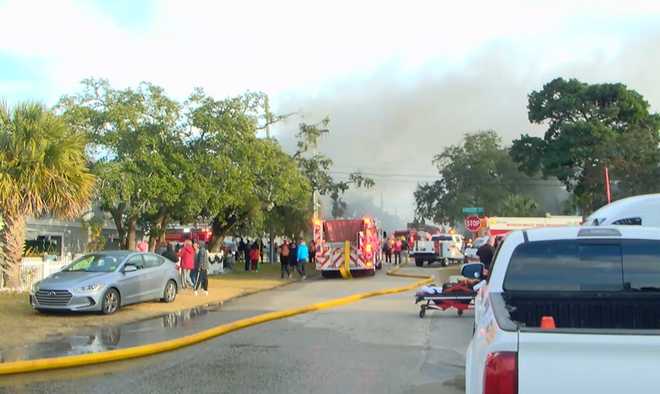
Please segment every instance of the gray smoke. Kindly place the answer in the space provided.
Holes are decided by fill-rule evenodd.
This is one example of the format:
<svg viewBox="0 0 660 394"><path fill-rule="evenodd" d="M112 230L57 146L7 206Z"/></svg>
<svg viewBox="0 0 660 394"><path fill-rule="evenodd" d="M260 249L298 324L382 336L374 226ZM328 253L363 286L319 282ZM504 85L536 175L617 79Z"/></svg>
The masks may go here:
<svg viewBox="0 0 660 394"><path fill-rule="evenodd" d="M542 135L544 127L529 124L527 117L527 95L555 77L576 78L586 82L621 82L642 94L656 111L660 103L660 33L629 41L617 55L596 51L578 61L567 60L549 69L543 48L520 49L504 45L493 46L484 50L459 69L441 73L429 67L412 77L402 78L395 68L385 68L365 80L332 82L315 97L291 94L275 97L279 112L299 111L303 117L295 117L277 128L278 136L286 147L293 148L293 138L299 121L312 122L329 115L331 133L322 142L320 150L334 159L337 176L356 170L372 173L378 185L372 190L348 193L347 200L350 205L352 196L369 199L379 205L382 197L385 210L406 220L411 220L414 207L412 194L418 182L433 180L438 171L431 164L432 157L448 145L459 143L464 133L487 129L497 130L506 144L523 133Z"/></svg>

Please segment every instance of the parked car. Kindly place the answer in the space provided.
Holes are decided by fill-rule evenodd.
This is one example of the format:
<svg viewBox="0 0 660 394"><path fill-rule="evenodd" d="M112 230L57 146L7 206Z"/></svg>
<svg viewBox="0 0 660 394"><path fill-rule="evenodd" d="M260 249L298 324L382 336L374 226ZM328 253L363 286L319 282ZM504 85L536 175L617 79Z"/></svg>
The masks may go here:
<svg viewBox="0 0 660 394"><path fill-rule="evenodd" d="M122 306L146 301L159 300L172 303L175 299L180 285L176 264L161 256L151 253L142 253L127 251L106 251L84 255L77 259L60 271L49 276L32 287L29 298L33 308L39 311L99 311L105 314L112 314Z"/></svg>
<svg viewBox="0 0 660 394"><path fill-rule="evenodd" d="M586 219L584 225L589 226L620 225L639 225L656 227L660 227L660 194L646 194L625 198L611 203L597 210Z"/></svg>
<svg viewBox="0 0 660 394"><path fill-rule="evenodd" d="M482 285L475 300L475 330L466 355L466 394L499 393L602 393L645 392L656 385L655 367L660 346L660 260L660 233L657 229L637 226L550 228L516 231L506 237L491 265L490 276ZM464 265L462 274L482 279L485 272L481 262Z"/></svg>

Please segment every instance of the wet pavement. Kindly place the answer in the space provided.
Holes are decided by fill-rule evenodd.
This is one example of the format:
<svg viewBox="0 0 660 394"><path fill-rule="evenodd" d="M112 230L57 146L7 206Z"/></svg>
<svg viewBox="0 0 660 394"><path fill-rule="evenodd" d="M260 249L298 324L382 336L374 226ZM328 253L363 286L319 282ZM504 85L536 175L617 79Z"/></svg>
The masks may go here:
<svg viewBox="0 0 660 394"><path fill-rule="evenodd" d="M431 312L424 320L417 317L418 308L413 304L412 292L374 298L338 308L298 316L245 329L181 350L141 359L82 368L0 378L0 392L232 392L365 392L458 393L463 391L463 375L464 353L471 335L472 317L471 312L459 319L454 312ZM24 351L23 357L46 356L63 352L71 354L130 346L184 335L226 322L268 311L307 304L358 292L410 283L410 279L392 278L379 273L375 278L364 278L352 281L322 280L296 284L264 293L245 297L221 306L182 312L119 327L53 340ZM449 270L438 270L442 276L448 275Z"/></svg>

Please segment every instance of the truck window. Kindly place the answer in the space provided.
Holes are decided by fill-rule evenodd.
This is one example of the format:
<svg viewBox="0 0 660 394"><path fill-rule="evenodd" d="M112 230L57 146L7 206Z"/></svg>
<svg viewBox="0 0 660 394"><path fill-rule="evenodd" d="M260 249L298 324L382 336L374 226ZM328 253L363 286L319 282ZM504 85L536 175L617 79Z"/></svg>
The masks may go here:
<svg viewBox="0 0 660 394"><path fill-rule="evenodd" d="M623 266L625 287L629 289L643 291L660 291L660 241L646 240L624 240L622 244L623 252Z"/></svg>
<svg viewBox="0 0 660 394"><path fill-rule="evenodd" d="M530 242L519 245L515 250L511 258L504 281L504 289L508 291L618 291L623 290L622 257L621 246L619 242L591 240L587 242L575 240L555 240L551 241Z"/></svg>
<svg viewBox="0 0 660 394"><path fill-rule="evenodd" d="M628 218L618 219L611 224L616 225L642 225L642 219L639 217L630 217L632 218Z"/></svg>

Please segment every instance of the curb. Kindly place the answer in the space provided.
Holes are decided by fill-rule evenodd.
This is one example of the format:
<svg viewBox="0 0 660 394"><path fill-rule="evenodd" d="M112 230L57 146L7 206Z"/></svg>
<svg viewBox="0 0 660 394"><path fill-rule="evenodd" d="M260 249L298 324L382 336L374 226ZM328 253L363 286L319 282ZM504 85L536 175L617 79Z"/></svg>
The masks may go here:
<svg viewBox="0 0 660 394"><path fill-rule="evenodd" d="M405 292L433 281L433 277L426 276L396 273L400 267L386 272L390 276L394 276L421 279L413 283L405 286L365 292L295 308L267 313L225 324L184 337L150 344L109 351L79 355L0 363L0 376L83 366L125 360L163 353L192 345L245 328L271 321L298 315L336 307L356 302L368 298Z"/></svg>

